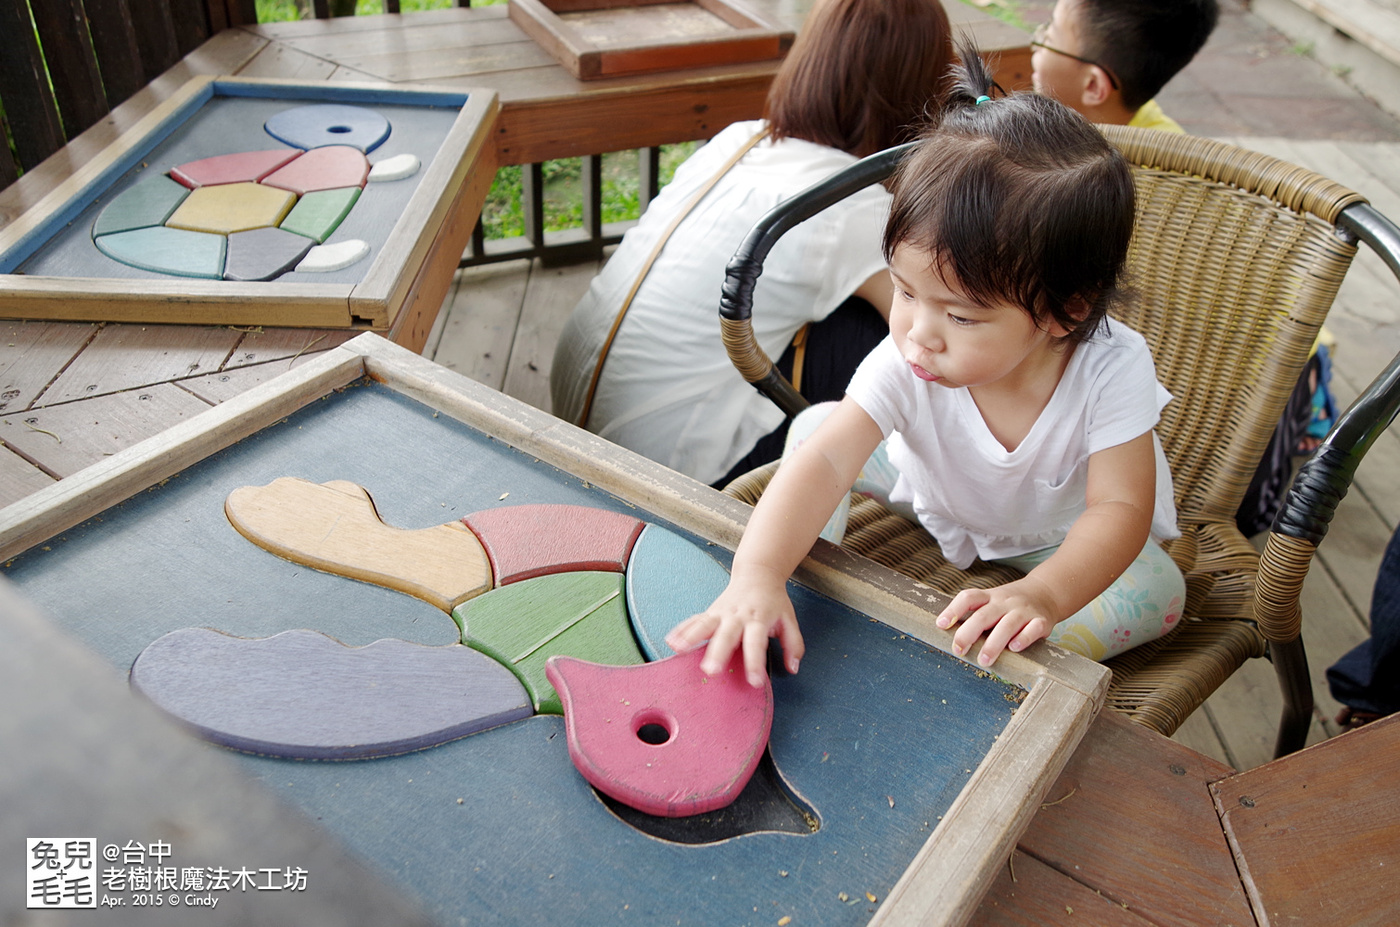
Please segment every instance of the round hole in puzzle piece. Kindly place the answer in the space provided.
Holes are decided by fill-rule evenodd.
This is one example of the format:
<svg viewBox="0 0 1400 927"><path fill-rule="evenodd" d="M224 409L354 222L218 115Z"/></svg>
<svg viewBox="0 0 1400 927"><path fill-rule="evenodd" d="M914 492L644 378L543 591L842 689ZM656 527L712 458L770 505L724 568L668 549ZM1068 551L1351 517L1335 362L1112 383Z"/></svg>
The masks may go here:
<svg viewBox="0 0 1400 927"><path fill-rule="evenodd" d="M313 104L294 107L276 113L265 122L264 128L269 135L291 146L308 150L329 145L348 145L366 153L375 149L387 139L391 131L390 122L382 115L367 108L342 104Z"/></svg>
<svg viewBox="0 0 1400 927"><path fill-rule="evenodd" d="M660 711L652 710L643 713L634 719L635 733L639 740L650 745L659 746L664 745L672 738L675 727L675 719Z"/></svg>

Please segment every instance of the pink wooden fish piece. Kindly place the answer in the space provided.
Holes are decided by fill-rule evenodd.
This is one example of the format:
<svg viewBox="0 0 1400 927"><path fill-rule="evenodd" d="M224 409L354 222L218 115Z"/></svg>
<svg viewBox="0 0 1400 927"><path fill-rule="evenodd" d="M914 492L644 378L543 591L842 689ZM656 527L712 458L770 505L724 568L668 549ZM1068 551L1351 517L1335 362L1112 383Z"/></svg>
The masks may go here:
<svg viewBox="0 0 1400 927"><path fill-rule="evenodd" d="M773 716L772 682L757 690L746 683L739 651L723 673L709 678L699 669L703 648L655 662L632 666L606 666L564 656L550 657L545 672L563 702L569 754L578 771L598 790L634 808L657 816L682 817L714 810L732 804L752 776L768 742Z"/></svg>

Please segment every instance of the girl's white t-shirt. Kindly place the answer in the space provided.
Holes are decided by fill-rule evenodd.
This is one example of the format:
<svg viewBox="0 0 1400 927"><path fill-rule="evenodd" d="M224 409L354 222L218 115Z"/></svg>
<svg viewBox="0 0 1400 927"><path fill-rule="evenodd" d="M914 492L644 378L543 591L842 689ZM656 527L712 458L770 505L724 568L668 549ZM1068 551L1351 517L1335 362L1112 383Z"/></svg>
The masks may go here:
<svg viewBox="0 0 1400 927"><path fill-rule="evenodd" d="M845 152L797 139L763 140L733 166L674 232L636 295L606 359L587 427L601 436L706 483L719 479L762 437L782 423L782 412L744 380L728 359L721 340L718 311L726 264L757 221L773 207L857 160ZM880 248L890 195L874 184L792 228L778 240L767 257L753 295L752 327L759 345L776 361L802 325L825 318L870 277L886 268ZM554 414L573 422L580 415L598 351L643 263L672 219L738 148L764 128L762 120L732 124L690 157L622 242L575 309L559 339L550 376Z"/></svg>
<svg viewBox="0 0 1400 927"><path fill-rule="evenodd" d="M947 561L964 569L976 558L992 560L1029 553L1059 544L1085 508L1089 456L1152 431L1171 396L1157 380L1149 348L1141 335L1120 322L1109 320L1098 334L1078 345L1052 397L1023 441L1009 452L992 435L967 388L949 388L914 377L891 338L886 338L859 367L846 393L876 422L888 440L889 459L900 473L890 501L910 503L924 527L936 538ZM1178 536L1170 472L1155 433L1156 495L1152 536L1160 541Z"/></svg>

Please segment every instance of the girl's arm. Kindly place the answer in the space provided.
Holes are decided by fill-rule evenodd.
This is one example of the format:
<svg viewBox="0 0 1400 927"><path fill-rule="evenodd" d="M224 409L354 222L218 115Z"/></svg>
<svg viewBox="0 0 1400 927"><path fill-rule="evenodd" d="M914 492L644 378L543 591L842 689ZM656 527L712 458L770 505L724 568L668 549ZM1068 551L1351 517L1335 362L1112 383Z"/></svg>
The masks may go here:
<svg viewBox="0 0 1400 927"><path fill-rule="evenodd" d="M1085 510L1075 521L1062 544L1054 554L1021 579L987 590L963 589L937 618L938 627L949 628L964 615L962 625L954 636L954 652L964 654L984 631L991 630L979 656L979 664L990 665L1005 647L1017 653L1049 633L1056 623L1070 617L1107 589L1136 558L1149 537L1155 503L1155 455L1151 431L1125 443L1090 455Z"/></svg>
<svg viewBox="0 0 1400 927"><path fill-rule="evenodd" d="M805 649L786 587L788 578L812 547L829 518L883 436L878 426L853 400L845 399L801 446L783 462L751 515L735 555L728 587L707 610L680 622L666 637L667 644L680 653L709 640L701 671L713 675L723 671L735 649L742 646L747 681L756 688L764 683L768 637L779 637L788 671L795 674Z"/></svg>

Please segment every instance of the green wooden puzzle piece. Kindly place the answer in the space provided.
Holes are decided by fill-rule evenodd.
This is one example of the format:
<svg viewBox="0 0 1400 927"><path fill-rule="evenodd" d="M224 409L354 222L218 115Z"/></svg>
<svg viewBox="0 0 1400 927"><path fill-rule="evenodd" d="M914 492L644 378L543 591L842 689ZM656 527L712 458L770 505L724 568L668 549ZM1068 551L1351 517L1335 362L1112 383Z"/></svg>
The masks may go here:
<svg viewBox="0 0 1400 927"><path fill-rule="evenodd" d="M359 187L347 187L313 192L303 195L280 225L281 229L313 239L318 243L324 243L336 229L354 205L361 191Z"/></svg>
<svg viewBox="0 0 1400 927"><path fill-rule="evenodd" d="M623 574L612 572L577 572L548 575L506 585L461 604L452 613L462 631L463 642L511 668L523 682L539 713L563 714L561 700L544 673L547 658L558 654L609 665L635 665L644 662L633 636L627 613Z"/></svg>
<svg viewBox="0 0 1400 927"><path fill-rule="evenodd" d="M162 225L190 193L189 189L163 175L154 174L144 178L112 199L95 220L92 232L94 237Z"/></svg>

